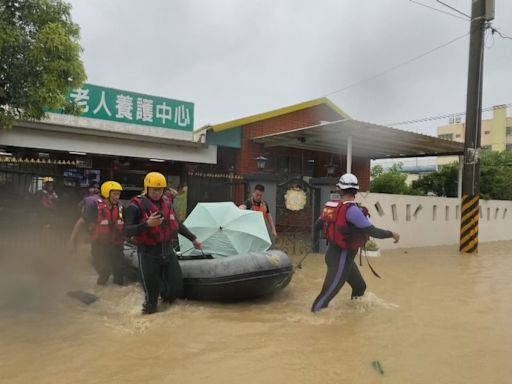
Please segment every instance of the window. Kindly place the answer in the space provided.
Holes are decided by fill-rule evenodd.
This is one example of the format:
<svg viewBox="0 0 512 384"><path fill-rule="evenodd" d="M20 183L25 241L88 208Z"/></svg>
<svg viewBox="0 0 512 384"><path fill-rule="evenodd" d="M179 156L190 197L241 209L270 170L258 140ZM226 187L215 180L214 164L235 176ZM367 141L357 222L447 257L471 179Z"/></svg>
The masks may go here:
<svg viewBox="0 0 512 384"><path fill-rule="evenodd" d="M456 134L455 136L456 138L460 138L461 136L461 134Z"/></svg>
<svg viewBox="0 0 512 384"><path fill-rule="evenodd" d="M439 138L441 139L453 141L453 134L442 134L438 135Z"/></svg>
<svg viewBox="0 0 512 384"><path fill-rule="evenodd" d="M512 152L512 144L507 144L506 147L506 151L511 152Z"/></svg>
<svg viewBox="0 0 512 384"><path fill-rule="evenodd" d="M506 129L506 134L508 135L512 135L512 126L508 127Z"/></svg>
<svg viewBox="0 0 512 384"><path fill-rule="evenodd" d="M485 136L486 135L489 135L490 133L490 131L484 131Z"/></svg>

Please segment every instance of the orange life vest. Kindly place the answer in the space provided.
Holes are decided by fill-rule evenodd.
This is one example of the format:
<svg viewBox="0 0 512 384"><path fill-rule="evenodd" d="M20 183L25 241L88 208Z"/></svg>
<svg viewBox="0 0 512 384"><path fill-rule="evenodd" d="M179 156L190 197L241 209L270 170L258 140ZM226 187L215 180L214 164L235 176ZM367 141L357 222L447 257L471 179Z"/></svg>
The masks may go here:
<svg viewBox="0 0 512 384"><path fill-rule="evenodd" d="M140 209L142 216L142 223L146 222L152 213L158 212L165 218L161 225L149 228L149 227L140 234L134 237L134 242L136 245L149 246L156 246L156 245L172 241L176 232L179 230L179 223L173 208L168 203L164 198L160 199L160 210L157 204L145 196L136 196L130 201Z"/></svg>
<svg viewBox="0 0 512 384"><path fill-rule="evenodd" d="M354 202L327 202L324 207L321 217L323 224L323 235L329 242L343 249L356 250L364 246L370 237L364 233L364 232L349 224L346 219L347 210L352 206L357 204ZM364 215L368 218L368 210L363 207L357 207L362 210Z"/></svg>
<svg viewBox="0 0 512 384"><path fill-rule="evenodd" d="M268 213L268 208L266 203L262 200L259 205L257 204L252 200L251 203L251 210L254 211L261 212L266 220Z"/></svg>
<svg viewBox="0 0 512 384"><path fill-rule="evenodd" d="M119 245L123 244L125 238L124 233L124 221L122 213L122 206L118 205L114 205L110 210L106 202L99 198L96 203L97 205L97 219L96 223L92 224L90 230L90 236L92 241Z"/></svg>

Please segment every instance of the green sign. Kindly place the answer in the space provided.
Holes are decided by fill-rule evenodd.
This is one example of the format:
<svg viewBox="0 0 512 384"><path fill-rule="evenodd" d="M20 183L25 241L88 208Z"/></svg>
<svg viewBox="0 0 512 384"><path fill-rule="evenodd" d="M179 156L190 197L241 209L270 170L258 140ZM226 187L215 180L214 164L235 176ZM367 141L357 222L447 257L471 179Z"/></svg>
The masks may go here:
<svg viewBox="0 0 512 384"><path fill-rule="evenodd" d="M72 90L67 94L67 99L79 105L84 113L80 116L84 117L126 123L155 127L188 131L193 131L194 103L180 101L130 92L88 84L84 84L81 88Z"/></svg>

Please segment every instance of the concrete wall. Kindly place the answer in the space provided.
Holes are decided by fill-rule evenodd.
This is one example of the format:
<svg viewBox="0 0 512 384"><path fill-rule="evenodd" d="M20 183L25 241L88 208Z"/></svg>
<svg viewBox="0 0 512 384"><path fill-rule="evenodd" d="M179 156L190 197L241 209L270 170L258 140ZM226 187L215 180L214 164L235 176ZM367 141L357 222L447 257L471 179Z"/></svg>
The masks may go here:
<svg viewBox="0 0 512 384"><path fill-rule="evenodd" d="M423 197L385 194L363 193L358 195L357 200L369 209L371 215L370 219L375 226L399 232L401 236L400 243L395 245L391 240L376 240L381 249L458 244L459 240L460 216L460 200L455 198ZM480 200L481 209L479 233L481 242L505 240L512 240L512 201L488 201Z"/></svg>
<svg viewBox="0 0 512 384"><path fill-rule="evenodd" d="M370 221L377 227L394 231L400 233L401 237L399 244L394 244L391 239L375 240L381 249L405 248L444 245L458 245L460 229L460 200L456 198L428 197L370 193L363 192L358 194L356 200L367 208L371 216ZM512 201L480 200L479 242L512 240ZM321 206L334 197L331 194L333 187L321 185ZM319 242L319 252L325 252L326 244L322 238Z"/></svg>

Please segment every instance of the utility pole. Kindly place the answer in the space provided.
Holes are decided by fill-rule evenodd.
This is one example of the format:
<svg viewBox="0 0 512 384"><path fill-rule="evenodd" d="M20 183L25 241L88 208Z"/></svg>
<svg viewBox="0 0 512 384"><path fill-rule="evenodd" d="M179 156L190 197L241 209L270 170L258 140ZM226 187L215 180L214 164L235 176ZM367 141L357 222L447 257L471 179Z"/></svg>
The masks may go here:
<svg viewBox="0 0 512 384"><path fill-rule="evenodd" d="M460 244L460 252L467 253L475 253L478 249L479 201L480 183L480 166L481 124L482 88L484 49L484 40L486 23L494 18L494 0L472 0L472 8L470 26L470 38L466 116L464 154L464 161L462 187Z"/></svg>

